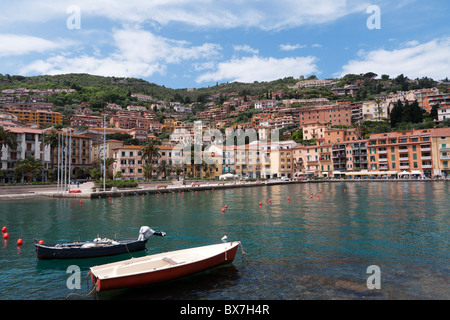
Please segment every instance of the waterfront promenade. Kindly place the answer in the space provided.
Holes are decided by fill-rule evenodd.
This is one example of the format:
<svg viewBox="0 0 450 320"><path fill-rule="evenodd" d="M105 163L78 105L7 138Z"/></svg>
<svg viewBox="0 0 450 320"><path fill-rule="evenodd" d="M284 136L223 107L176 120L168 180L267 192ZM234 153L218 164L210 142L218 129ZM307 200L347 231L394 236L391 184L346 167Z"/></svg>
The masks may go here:
<svg viewBox="0 0 450 320"><path fill-rule="evenodd" d="M190 181L185 181L184 185L181 181L169 182L171 181L164 181L140 183L137 188L127 188L112 190L107 188L104 192L102 187L96 187L94 182L88 182L78 185L70 185L70 190L78 190L78 193L58 192L56 185L38 185L4 186L0 186L0 200L40 197L69 198L100 198L155 194L161 195L179 192L204 192L213 191L217 189L242 188L287 184L335 182L352 182L359 183L372 182L391 183L408 181L417 183L432 182L440 182L450 180L449 178L436 180L434 179L329 179L307 180L296 180L284 181L275 179L260 181L212 181L208 180Z"/></svg>

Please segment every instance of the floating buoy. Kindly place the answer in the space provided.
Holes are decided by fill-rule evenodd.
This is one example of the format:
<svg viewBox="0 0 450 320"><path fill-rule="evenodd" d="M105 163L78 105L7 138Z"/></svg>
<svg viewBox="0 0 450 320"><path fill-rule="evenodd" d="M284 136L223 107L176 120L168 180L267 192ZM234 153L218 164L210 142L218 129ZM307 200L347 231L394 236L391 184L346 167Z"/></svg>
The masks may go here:
<svg viewBox="0 0 450 320"><path fill-rule="evenodd" d="M172 195L174 195L174 192L172 192Z"/></svg>
<svg viewBox="0 0 450 320"><path fill-rule="evenodd" d="M271 199L268 199L268 203L271 203Z"/></svg>
<svg viewBox="0 0 450 320"><path fill-rule="evenodd" d="M5 225L2 229L2 232L6 232L7 230L6 226Z"/></svg>
<svg viewBox="0 0 450 320"><path fill-rule="evenodd" d="M143 193L142 195L143 199L145 196Z"/></svg>
<svg viewBox="0 0 450 320"><path fill-rule="evenodd" d="M195 191L195 194L197 194L197 191Z"/></svg>
<svg viewBox="0 0 450 320"><path fill-rule="evenodd" d="M222 210L222 213L226 212L225 211L224 207Z"/></svg>
<svg viewBox="0 0 450 320"><path fill-rule="evenodd" d="M336 190L334 190L334 193L336 193Z"/></svg>
<svg viewBox="0 0 450 320"><path fill-rule="evenodd" d="M166 193L164 193L164 196L166 196Z"/></svg>
<svg viewBox="0 0 450 320"><path fill-rule="evenodd" d="M225 207L226 210L228 208L226 204Z"/></svg>
<svg viewBox="0 0 450 320"><path fill-rule="evenodd" d="M344 189L344 192L346 192L346 189Z"/></svg>
<svg viewBox="0 0 450 320"><path fill-rule="evenodd" d="M38 244L44 244L44 241L43 240L39 240Z"/></svg>
<svg viewBox="0 0 450 320"><path fill-rule="evenodd" d="M207 190L205 190L205 193L207 193Z"/></svg>
<svg viewBox="0 0 450 320"><path fill-rule="evenodd" d="M318 193L317 198L319 198L319 194Z"/></svg>
<svg viewBox="0 0 450 320"><path fill-rule="evenodd" d="M159 193L157 193L157 197L159 197Z"/></svg>
<svg viewBox="0 0 450 320"><path fill-rule="evenodd" d="M19 238L17 241L17 245L21 246L22 244L23 246L23 240Z"/></svg>
<svg viewBox="0 0 450 320"><path fill-rule="evenodd" d="M184 191L181 193L184 194Z"/></svg>
<svg viewBox="0 0 450 320"><path fill-rule="evenodd" d="M311 194L310 198L312 199L313 197Z"/></svg>
<svg viewBox="0 0 450 320"><path fill-rule="evenodd" d="M311 192L311 195L313 195L313 192Z"/></svg>
<svg viewBox="0 0 450 320"><path fill-rule="evenodd" d="M290 199L290 197L287 197L288 202Z"/></svg>
<svg viewBox="0 0 450 320"><path fill-rule="evenodd" d="M111 197L109 197L109 201L111 201Z"/></svg>
<svg viewBox="0 0 450 320"><path fill-rule="evenodd" d="M262 202L259 202L260 207L262 204Z"/></svg>
<svg viewBox="0 0 450 320"><path fill-rule="evenodd" d="M6 231L3 235L3 239L7 240L8 238L9 240L9 235Z"/></svg>
<svg viewBox="0 0 450 320"><path fill-rule="evenodd" d="M79 204L82 205L82 201L80 200Z"/></svg>

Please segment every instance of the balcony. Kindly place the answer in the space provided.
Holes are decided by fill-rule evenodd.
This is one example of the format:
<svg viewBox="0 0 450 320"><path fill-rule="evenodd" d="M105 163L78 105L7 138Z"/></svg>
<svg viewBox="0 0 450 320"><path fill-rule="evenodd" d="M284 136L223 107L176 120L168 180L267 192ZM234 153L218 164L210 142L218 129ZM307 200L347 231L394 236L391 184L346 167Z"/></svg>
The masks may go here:
<svg viewBox="0 0 450 320"><path fill-rule="evenodd" d="M429 147L421 147L420 151L421 150L423 152L430 152L431 150L431 148Z"/></svg>
<svg viewBox="0 0 450 320"><path fill-rule="evenodd" d="M408 149L407 148L405 149L400 149L398 150L400 154L401 153L408 153Z"/></svg>
<svg viewBox="0 0 450 320"><path fill-rule="evenodd" d="M400 169L409 169L409 164L401 164L400 167Z"/></svg>
<svg viewBox="0 0 450 320"><path fill-rule="evenodd" d="M430 156L422 156L421 159L424 160L430 160L433 158Z"/></svg>
<svg viewBox="0 0 450 320"><path fill-rule="evenodd" d="M378 154L387 154L387 150L378 150Z"/></svg>
<svg viewBox="0 0 450 320"><path fill-rule="evenodd" d="M389 160L386 158L379 158L379 160L378 158L379 162L386 162Z"/></svg>
<svg viewBox="0 0 450 320"><path fill-rule="evenodd" d="M450 160L450 155L441 155L440 158L440 160Z"/></svg>
<svg viewBox="0 0 450 320"><path fill-rule="evenodd" d="M402 161L407 161L410 159L407 157L400 157L399 160Z"/></svg>
<svg viewBox="0 0 450 320"><path fill-rule="evenodd" d="M428 165L422 165L422 169L431 169L432 167L432 165L430 164L426 164Z"/></svg>

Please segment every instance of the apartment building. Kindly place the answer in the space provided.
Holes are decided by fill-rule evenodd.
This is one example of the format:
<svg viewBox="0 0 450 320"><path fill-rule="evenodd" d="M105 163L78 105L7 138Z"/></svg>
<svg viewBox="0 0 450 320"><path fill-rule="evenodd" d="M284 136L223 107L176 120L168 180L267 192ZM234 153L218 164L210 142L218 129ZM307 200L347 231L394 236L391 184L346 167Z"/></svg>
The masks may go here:
<svg viewBox="0 0 450 320"><path fill-rule="evenodd" d="M434 95L429 95L425 97L422 101L423 108L429 113L430 112L432 107L435 106L439 106L439 108L445 108L450 107L450 94L432 94Z"/></svg>
<svg viewBox="0 0 450 320"><path fill-rule="evenodd" d="M431 144L433 163L433 176L442 176L446 177L450 176L450 128L437 128L432 131L431 137Z"/></svg>
<svg viewBox="0 0 450 320"><path fill-rule="evenodd" d="M300 145L293 148L294 177L325 177L332 176L333 172L332 144L322 144L324 145L306 146L302 146Z"/></svg>
<svg viewBox="0 0 450 320"><path fill-rule="evenodd" d="M432 176L433 161L431 145L431 136L434 129L424 129L422 130L413 130L401 132L395 132L376 134L372 134L368 140L368 161L369 170L374 171L391 171L399 173L408 172L409 174L424 175L428 177Z"/></svg>
<svg viewBox="0 0 450 320"><path fill-rule="evenodd" d="M367 101L362 103L362 117L363 121L381 121L389 118L388 109L388 104L384 101Z"/></svg>
<svg viewBox="0 0 450 320"><path fill-rule="evenodd" d="M8 113L14 114L23 122L29 124L35 124L39 126L39 127L43 127L51 125L58 125L62 124L62 114L58 112L49 111L45 110L40 110L18 109L8 109Z"/></svg>
<svg viewBox="0 0 450 320"><path fill-rule="evenodd" d="M113 153L113 158L116 160L112 167L113 169L113 176L116 178L117 172L121 172L121 178L126 180L139 179L143 179L144 175L143 162L141 156L141 151L142 146L126 145L127 146L122 146L112 149Z"/></svg>
<svg viewBox="0 0 450 320"><path fill-rule="evenodd" d="M306 124L312 123L316 123L336 125L351 125L352 108L350 104L345 105L332 105L326 106L306 107L300 108L299 113L299 123L300 127Z"/></svg>
<svg viewBox="0 0 450 320"><path fill-rule="evenodd" d="M84 135L65 132L61 132L61 138L66 146L66 151L68 156L70 155L69 161L71 168L70 178L76 178L81 175L83 175L83 171L91 167L94 160L92 150L92 139L89 137ZM56 146L52 151L53 159L53 164L57 165L58 161L58 151Z"/></svg>
<svg viewBox="0 0 450 320"><path fill-rule="evenodd" d="M6 170L13 169L18 160L26 159L28 156L32 156L36 159L41 160L46 170L50 162L50 147L43 144L43 130L29 128L15 127L9 127L5 126L4 129L13 133L17 136L18 146L15 150L11 150L6 146L0 147L0 160L1 158L0 169ZM12 173L9 173L6 181L12 179Z"/></svg>
<svg viewBox="0 0 450 320"><path fill-rule="evenodd" d="M86 126L90 128L104 127L107 126L107 122L105 121L103 117L89 115L87 114L75 114L77 115L73 115L70 119L70 125L73 127L77 127Z"/></svg>

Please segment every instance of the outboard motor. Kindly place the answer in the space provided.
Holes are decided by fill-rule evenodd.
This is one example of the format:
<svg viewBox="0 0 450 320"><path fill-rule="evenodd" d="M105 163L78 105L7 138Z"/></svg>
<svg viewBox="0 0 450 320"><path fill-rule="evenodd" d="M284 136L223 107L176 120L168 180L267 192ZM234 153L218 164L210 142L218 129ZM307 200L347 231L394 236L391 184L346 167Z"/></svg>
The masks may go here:
<svg viewBox="0 0 450 320"><path fill-rule="evenodd" d="M155 232L154 230L147 226L143 226L140 228L138 240L140 241L144 241L149 239L149 237L153 235Z"/></svg>

